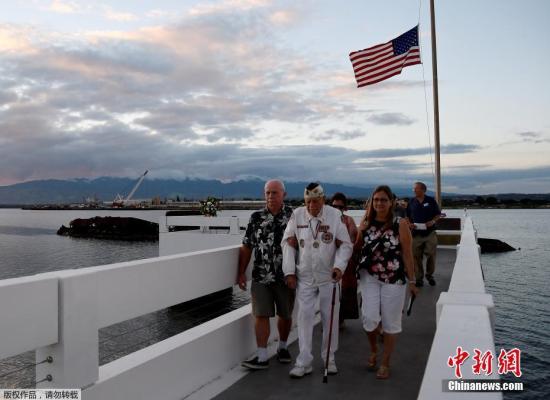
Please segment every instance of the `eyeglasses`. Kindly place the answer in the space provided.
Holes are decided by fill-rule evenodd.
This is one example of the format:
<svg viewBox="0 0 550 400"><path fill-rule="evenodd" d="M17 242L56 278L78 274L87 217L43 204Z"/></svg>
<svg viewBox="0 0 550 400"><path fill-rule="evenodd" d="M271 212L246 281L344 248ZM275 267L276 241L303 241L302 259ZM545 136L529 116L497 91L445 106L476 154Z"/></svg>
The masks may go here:
<svg viewBox="0 0 550 400"><path fill-rule="evenodd" d="M385 203L389 202L389 199L387 198L373 198L373 202Z"/></svg>
<svg viewBox="0 0 550 400"><path fill-rule="evenodd" d="M331 206L342 211L346 208L345 207L344 205L333 205Z"/></svg>

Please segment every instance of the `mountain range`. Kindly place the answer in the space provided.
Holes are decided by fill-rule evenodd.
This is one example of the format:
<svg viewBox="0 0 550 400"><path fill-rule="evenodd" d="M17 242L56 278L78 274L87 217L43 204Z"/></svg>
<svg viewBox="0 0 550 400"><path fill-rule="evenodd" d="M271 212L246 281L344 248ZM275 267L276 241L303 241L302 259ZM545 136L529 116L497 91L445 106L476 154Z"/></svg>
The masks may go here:
<svg viewBox="0 0 550 400"><path fill-rule="evenodd" d="M55 179L30 181L6 186L0 186L0 205L64 204L85 202L86 198L95 198L101 201L111 202L118 193L126 198L136 183L135 179L116 177L101 177L94 179L85 179L61 180ZM145 179L134 195L132 199L151 199L158 196L162 199L200 200L209 196L213 196L224 199L255 199L262 198L264 181L256 179L224 182L218 180L196 179L187 179L182 180L168 179ZM365 199L371 194L374 187L369 185L360 186L322 182L327 196L337 192L344 192L349 198ZM507 200L514 199L518 201L526 198L550 201L550 194L530 194L509 193L484 196L494 196L500 200ZM304 188L309 182L286 182L287 198L302 198ZM411 186L391 186L397 197L412 197ZM476 194L463 194L443 193L443 197L463 200L467 199L472 200L476 198Z"/></svg>
<svg viewBox="0 0 550 400"><path fill-rule="evenodd" d="M126 197L136 183L135 179L111 177L101 177L94 179L84 179L62 180L52 179L31 181L0 187L0 204L28 205L33 204L55 204L78 203L94 197L102 201L112 201L118 193ZM224 199L254 199L263 197L263 188L264 182L260 180L241 180L226 183L218 180L192 179L177 180L171 179L145 179L134 195L133 199L151 199L155 197L177 199L175 198L195 200L213 196ZM324 190L329 195L338 191L343 192L349 197L358 198L367 198L374 187L364 187L327 183L323 183ZM299 198L303 197L303 191L308 182L285 182L288 198ZM397 188L397 194L405 193L410 194L410 188Z"/></svg>

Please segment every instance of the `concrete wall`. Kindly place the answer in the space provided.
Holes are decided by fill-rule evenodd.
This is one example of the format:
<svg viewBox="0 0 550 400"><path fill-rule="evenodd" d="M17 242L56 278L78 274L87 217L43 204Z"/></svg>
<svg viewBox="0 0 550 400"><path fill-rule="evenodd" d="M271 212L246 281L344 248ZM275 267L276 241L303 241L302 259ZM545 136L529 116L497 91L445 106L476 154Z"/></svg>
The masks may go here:
<svg viewBox="0 0 550 400"><path fill-rule="evenodd" d="M445 380L455 379L454 370L447 365L448 358L456 354L458 345L471 354L469 359L464 364L461 370L464 379L489 379L498 380L498 370L493 337L494 307L492 296L486 293L480 263L480 252L472 222L470 218L465 218L460 244L457 250L457 257L448 293L442 292L436 306L436 313L437 327L420 391L418 399L448 399L502 399L502 393L447 392L443 391L443 384ZM475 347L483 352L491 351L494 356L493 361L493 372L492 376L474 375L471 366Z"/></svg>
<svg viewBox="0 0 550 400"><path fill-rule="evenodd" d="M228 217L218 217L214 218L210 217L192 216L170 216L160 218L159 223L159 255L163 256L201 250L211 249L217 247L237 245L241 244L244 231L248 222L248 218ZM198 226L200 230L190 231L169 232L170 226ZM216 229L221 227L228 227L228 229Z"/></svg>
<svg viewBox="0 0 550 400"><path fill-rule="evenodd" d="M44 320L50 336L41 333L39 340L21 335L19 340L10 328L1 327L2 338L14 338L6 342L11 346L17 340L18 346L12 346L19 352L37 348L37 361L53 355L54 363L37 366L37 376L52 375L53 381L43 383L43 387L86 387L93 384L98 378L98 329L233 286L237 274L238 246L209 250L68 271L61 271L56 278L36 276L35 280L44 285L49 284L52 295L48 303L44 300L44 304L59 307L45 314L37 312L31 314L32 319L21 319L16 328L29 332L42 331L36 328L36 321ZM20 285L33 288L37 283L15 280L2 295L8 296ZM20 315L18 308L11 311L13 315ZM58 326L59 336L53 328Z"/></svg>
<svg viewBox="0 0 550 400"><path fill-rule="evenodd" d="M178 254L192 251L205 250L211 249L215 247L232 246L237 246L241 244L242 240L242 234L236 235L225 233L215 234L203 233L196 231L179 231L181 232L159 233L159 255L162 256Z"/></svg>
<svg viewBox="0 0 550 400"><path fill-rule="evenodd" d="M253 353L256 348L250 304L201 325L103 366L99 370L99 380L83 392L83 399L91 400L115 399L119 400L180 399L205 399L213 397L246 374L239 366L242 360ZM270 350L272 355L275 350L272 334ZM272 333L277 332L273 318L271 329ZM293 332L290 341L295 340L296 336Z"/></svg>
<svg viewBox="0 0 550 400"><path fill-rule="evenodd" d="M255 348L250 305L103 366L98 366L98 329L119 322L233 286L236 280L239 245L76 270L61 271L8 280L0 282L0 318L4 323L0 327L0 358L7 357L35 349L37 362L52 356L54 362L41 364L35 368L38 381L51 374L53 380L36 385L42 388L83 388L83 398L98 399L179 398L200 392L201 387L236 368L242 359L252 354ZM204 233L198 236L211 238L210 247L228 238L241 240L239 235ZM232 377L239 377L238 370Z"/></svg>
<svg viewBox="0 0 550 400"><path fill-rule="evenodd" d="M104 267L95 267L88 270L98 273L98 322L100 328L164 308L230 287L235 284L237 273L238 250L239 246L231 246L209 250L187 253L112 265Z"/></svg>

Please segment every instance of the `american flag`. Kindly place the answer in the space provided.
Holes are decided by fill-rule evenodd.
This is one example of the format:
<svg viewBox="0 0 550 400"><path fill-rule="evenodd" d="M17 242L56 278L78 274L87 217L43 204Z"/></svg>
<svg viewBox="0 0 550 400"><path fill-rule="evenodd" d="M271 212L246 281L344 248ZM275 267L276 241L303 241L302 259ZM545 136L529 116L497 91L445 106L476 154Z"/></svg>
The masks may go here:
<svg viewBox="0 0 550 400"><path fill-rule="evenodd" d="M352 63L358 87L362 87L376 83L389 78L400 73L404 67L421 63L420 56L420 51L418 41L418 25L410 30L394 39L386 43L377 45L366 49L350 53L350 59Z"/></svg>

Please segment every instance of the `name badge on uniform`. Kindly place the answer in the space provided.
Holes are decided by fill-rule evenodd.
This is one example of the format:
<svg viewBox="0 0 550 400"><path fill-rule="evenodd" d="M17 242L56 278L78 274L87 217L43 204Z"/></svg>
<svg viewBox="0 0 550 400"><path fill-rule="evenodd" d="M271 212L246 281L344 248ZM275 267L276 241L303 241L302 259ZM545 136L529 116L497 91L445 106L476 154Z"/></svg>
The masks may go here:
<svg viewBox="0 0 550 400"><path fill-rule="evenodd" d="M297 225L297 229L302 229L306 228L306 229L310 226L308 225Z"/></svg>

